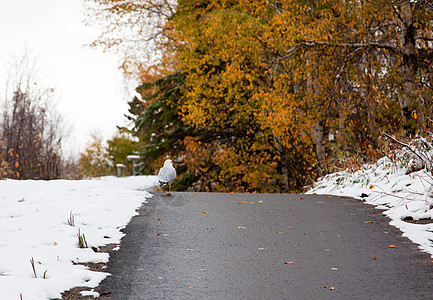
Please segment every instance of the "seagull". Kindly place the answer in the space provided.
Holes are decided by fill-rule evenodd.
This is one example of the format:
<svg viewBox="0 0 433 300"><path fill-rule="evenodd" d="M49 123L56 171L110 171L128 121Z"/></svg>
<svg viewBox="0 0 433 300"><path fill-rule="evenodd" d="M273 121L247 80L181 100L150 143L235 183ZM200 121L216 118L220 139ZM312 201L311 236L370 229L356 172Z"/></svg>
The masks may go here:
<svg viewBox="0 0 433 300"><path fill-rule="evenodd" d="M171 196L170 189L171 191L171 182L173 182L176 177L176 171L174 167L172 165L172 160L168 159L164 162L164 166L159 170L158 177L159 182L161 187L166 184L169 184L169 191L168 196Z"/></svg>

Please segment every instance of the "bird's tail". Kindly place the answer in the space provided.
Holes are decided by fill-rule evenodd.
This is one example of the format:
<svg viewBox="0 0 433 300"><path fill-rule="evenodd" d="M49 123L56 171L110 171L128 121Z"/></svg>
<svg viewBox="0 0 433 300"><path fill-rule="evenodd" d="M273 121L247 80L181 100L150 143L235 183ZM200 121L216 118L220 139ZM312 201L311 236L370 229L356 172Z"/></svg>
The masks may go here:
<svg viewBox="0 0 433 300"><path fill-rule="evenodd" d="M166 184L169 183L164 181L159 180L159 183L161 187Z"/></svg>

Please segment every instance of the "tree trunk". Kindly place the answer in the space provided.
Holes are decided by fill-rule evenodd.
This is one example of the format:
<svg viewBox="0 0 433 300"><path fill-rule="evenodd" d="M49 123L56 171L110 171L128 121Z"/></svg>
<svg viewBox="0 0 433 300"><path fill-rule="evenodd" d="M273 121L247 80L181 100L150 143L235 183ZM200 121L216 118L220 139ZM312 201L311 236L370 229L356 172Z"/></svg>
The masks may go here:
<svg viewBox="0 0 433 300"><path fill-rule="evenodd" d="M409 0L407 0L400 3L399 8L401 17L400 26L402 31L401 40L403 51L403 56L401 69L402 75L402 90L399 99L399 104L401 109L403 120L403 128L410 134L414 134L416 129L416 120L413 114L414 109L413 100L415 98L417 89L416 82L417 67L415 47L415 40L416 30L414 26L414 19L411 10L411 4Z"/></svg>
<svg viewBox="0 0 433 300"><path fill-rule="evenodd" d="M319 121L315 124L315 129L316 149L316 153L317 157L320 167L320 175L326 174L327 172L326 158L326 154L324 136L324 129L323 122Z"/></svg>

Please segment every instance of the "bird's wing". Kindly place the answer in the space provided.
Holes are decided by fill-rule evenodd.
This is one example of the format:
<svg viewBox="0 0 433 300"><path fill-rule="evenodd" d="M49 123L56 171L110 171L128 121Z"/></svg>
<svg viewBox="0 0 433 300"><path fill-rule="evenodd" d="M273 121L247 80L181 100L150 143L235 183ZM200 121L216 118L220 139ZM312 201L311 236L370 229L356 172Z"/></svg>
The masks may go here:
<svg viewBox="0 0 433 300"><path fill-rule="evenodd" d="M169 182L175 181L173 180L175 179L177 174L176 175L176 171L172 166L171 169L169 173L168 172Z"/></svg>
<svg viewBox="0 0 433 300"><path fill-rule="evenodd" d="M161 181L165 182L169 182L173 181L176 177L176 172L174 168L172 167L165 167L161 168L158 174L158 179Z"/></svg>

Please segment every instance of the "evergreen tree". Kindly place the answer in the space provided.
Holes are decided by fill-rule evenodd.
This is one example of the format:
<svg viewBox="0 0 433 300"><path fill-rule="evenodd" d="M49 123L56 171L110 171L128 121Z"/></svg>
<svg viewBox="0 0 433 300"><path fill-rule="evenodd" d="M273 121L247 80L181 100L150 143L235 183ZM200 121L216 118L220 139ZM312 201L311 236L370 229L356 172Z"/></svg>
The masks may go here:
<svg viewBox="0 0 433 300"><path fill-rule="evenodd" d="M180 108L182 104L184 95L182 89L184 82L184 77L179 71L148 83L141 84L136 90L143 98L139 100L136 96L129 104L130 107L128 119L134 122L134 127L131 132L132 134L140 139L140 148L139 153L141 157L140 164L141 168L140 172L144 174L155 174L163 164L164 160L168 157L174 160L179 176L173 184L173 189L184 189L190 185L192 179L189 173L185 172L185 167L183 163L183 157L185 148L182 142L186 136L192 136L196 134L194 129L184 123L180 115Z"/></svg>

